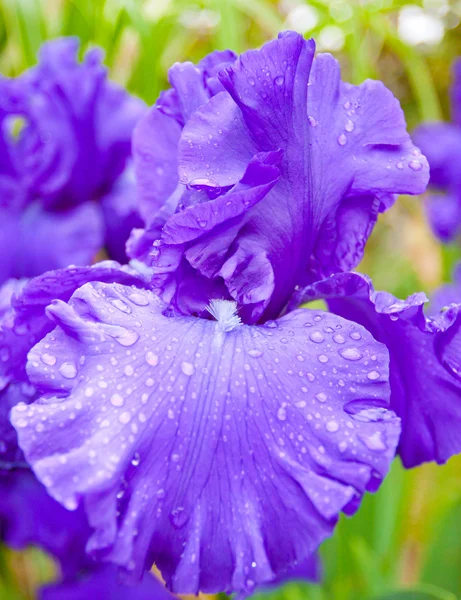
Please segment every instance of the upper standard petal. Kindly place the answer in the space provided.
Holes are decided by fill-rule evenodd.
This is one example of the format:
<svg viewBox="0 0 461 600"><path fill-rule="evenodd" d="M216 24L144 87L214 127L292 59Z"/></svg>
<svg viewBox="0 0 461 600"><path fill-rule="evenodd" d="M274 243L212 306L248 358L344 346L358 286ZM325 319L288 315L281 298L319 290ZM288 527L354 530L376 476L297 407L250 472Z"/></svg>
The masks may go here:
<svg viewBox="0 0 461 600"><path fill-rule="evenodd" d="M191 113L180 134L177 158L180 184L196 192L192 202L198 207L231 195L255 157L263 154L280 153L279 177L276 183L256 205L249 207L239 227L230 235L222 235L222 226L206 233L216 247L221 243L222 268L211 275L200 263L188 261L195 255L193 245L203 246L203 239L189 240L187 251L174 267L183 271L185 262L200 275L222 283L223 273L228 293L238 304L245 322L251 323L277 317L291 297L296 286L357 263L379 211L386 209L390 202L382 200L396 193L422 193L428 181L428 163L410 140L398 101L380 82L368 81L357 87L341 82L338 63L329 55L314 56L314 43L293 32L285 32L258 50L245 53L218 73L218 78L225 89ZM169 197L177 200L168 203L168 210L156 224L158 273L172 273L171 263L162 268L161 252L168 223L190 207L176 187ZM254 260L264 256L266 273L271 273L273 285L265 287L262 298L260 282L256 279L252 290ZM356 230L349 224L358 212L344 207L357 197L367 199L358 207L363 225ZM328 230L333 222L339 224L332 243ZM176 306L187 306L187 299L176 297ZM170 280L167 276L163 284L170 295ZM253 296L259 297L257 307L244 308L254 303ZM189 293L186 287L176 295ZM229 277L236 271L240 274L238 278ZM177 227L178 241L183 237Z"/></svg>

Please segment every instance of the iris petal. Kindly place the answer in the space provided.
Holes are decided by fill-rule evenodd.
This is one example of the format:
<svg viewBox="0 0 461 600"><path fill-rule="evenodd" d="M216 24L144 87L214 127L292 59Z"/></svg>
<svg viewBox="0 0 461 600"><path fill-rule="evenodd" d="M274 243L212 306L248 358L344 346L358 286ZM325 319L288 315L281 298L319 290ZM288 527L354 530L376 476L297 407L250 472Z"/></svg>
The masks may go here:
<svg viewBox="0 0 461 600"><path fill-rule="evenodd" d="M355 266L361 257L364 245L379 212L389 205L388 197L395 193L422 193L428 180L428 164L406 132L403 113L396 99L380 82L368 81L357 87L341 82L338 62L328 55L318 55L314 60L314 43L293 32L286 32L259 50L245 53L217 74L225 89L191 113L180 135L177 156L180 183L203 193L185 202L178 199L168 204L169 210L156 230L159 246L155 248L156 275L164 274L161 285L166 291L165 297L177 307L188 305L188 288L178 289L171 298L172 281L186 268L193 267L199 276L215 281L217 298L223 278L229 295L238 302L244 321L252 323L278 317L296 287L338 270ZM280 153L280 178L257 204L249 207L240 226L222 236L222 227L206 232L207 237L215 236L214 247L220 246L221 268L212 274L207 265L193 260L195 243L203 247L202 239L189 240L187 250L173 268L169 259L162 258L162 253L169 253L171 243L179 244L184 237L178 226L171 235L168 224L194 205L194 210L206 212L217 196L232 201L233 186L241 181L253 159L262 154ZM257 270L270 278L272 284L263 288L253 266L262 261ZM169 159L174 160L172 143L168 152ZM360 227L353 224L360 213ZM336 230L331 240L333 223Z"/></svg>
<svg viewBox="0 0 461 600"><path fill-rule="evenodd" d="M314 284L301 292L297 298L305 300L322 298L327 300L332 311L345 318L353 320L367 328L376 339L388 347L390 358L391 406L402 421L402 433L399 445L399 453L405 466L410 467L429 461L444 463L452 456L461 452L461 381L459 375L460 321L459 310L460 304L452 304L448 309L426 318L422 308L427 299L422 293L412 295L405 300L400 300L388 293L375 291L369 278L357 273L343 273Z"/></svg>
<svg viewBox="0 0 461 600"><path fill-rule="evenodd" d="M44 395L39 402L14 408L12 420L19 434L20 443L40 480L56 499L72 510L82 498L94 533L88 545L93 554L140 574L145 566L156 561L170 588L176 592L249 591L307 558L332 531L340 511L355 512L364 490L375 490L387 471L399 437L399 421L388 408L387 351L361 327L325 312L299 310L263 326L241 325L232 302L214 301L211 311L217 321L191 317L165 317L163 302L150 292L116 284L90 283L79 289L68 303L56 301L47 310L58 326L29 353L28 374ZM62 365L74 364L75 376L67 376Z"/></svg>

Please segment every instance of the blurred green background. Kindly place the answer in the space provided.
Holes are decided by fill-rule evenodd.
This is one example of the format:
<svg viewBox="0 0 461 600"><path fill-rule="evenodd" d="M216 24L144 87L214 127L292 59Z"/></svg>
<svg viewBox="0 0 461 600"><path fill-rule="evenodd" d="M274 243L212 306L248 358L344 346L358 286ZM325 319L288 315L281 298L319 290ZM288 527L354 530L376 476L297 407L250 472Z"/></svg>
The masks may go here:
<svg viewBox="0 0 461 600"><path fill-rule="evenodd" d="M78 35L82 42L82 51L95 44L104 47L111 77L151 104L167 85L166 70L175 61L198 60L213 49L229 47L238 52L272 39L279 30L290 28L317 39L318 50L331 52L341 61L344 79L358 84L368 77L382 79L401 101L410 130L423 120L449 119L450 66L455 57L461 55L461 1L433 0L410 2L395 0L202 0L0 0L0 72L12 77L35 63L37 50L44 40L63 35ZM456 457L443 467L428 465L406 472L397 460L379 493L367 497L354 518L342 518L334 536L323 546L324 578L321 586L291 583L269 594L258 594L257 599L286 600L454 600L461 597L461 457ZM360 269L372 276L376 286L402 296L421 289L428 293L450 277L453 266L461 257L460 246L441 247L434 239L425 222L422 198L400 198L395 207L382 217L370 241ZM55 577L53 562L34 548L20 553L4 548L0 550L0 600L33 599L38 585Z"/></svg>

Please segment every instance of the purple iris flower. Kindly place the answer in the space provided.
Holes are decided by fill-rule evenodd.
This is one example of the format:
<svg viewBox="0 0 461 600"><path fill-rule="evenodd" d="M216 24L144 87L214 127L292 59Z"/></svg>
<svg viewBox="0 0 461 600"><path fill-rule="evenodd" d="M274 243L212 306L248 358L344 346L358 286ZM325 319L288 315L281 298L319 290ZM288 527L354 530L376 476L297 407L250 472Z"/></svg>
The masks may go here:
<svg viewBox="0 0 461 600"><path fill-rule="evenodd" d="M437 290L434 293L431 298L430 309L431 314L435 314L440 311L445 311L449 309L451 305L461 303L461 263L458 263L454 270L451 282L443 285Z"/></svg>
<svg viewBox="0 0 461 600"><path fill-rule="evenodd" d="M421 193L428 179L427 162L410 141L399 104L382 84L368 81L358 88L341 82L337 62L329 55L314 56L314 43L288 31L258 51L247 52L237 59L229 53L214 54L198 65L175 66L170 75L172 87L138 126L135 138L135 162L146 229L132 234L130 252L153 278L108 268L74 269L69 285L67 270L33 279L17 297L2 341L8 355L4 372L27 379L41 393L38 401L17 403L11 417L27 460L50 494L71 511L83 505L92 531L86 550L95 558L112 562L137 579L155 561L172 592L186 593L225 591L246 593L304 563L333 530L340 512L354 513L365 491L376 491L387 472L400 438L400 420L389 407L388 350L361 325L319 310L296 309L280 316L299 285L356 264L379 211L391 205L394 192ZM32 332L20 341L23 328Z"/></svg>
<svg viewBox="0 0 461 600"><path fill-rule="evenodd" d="M369 277L356 273L341 273L316 283L298 292L297 301L325 299L333 313L361 324L379 341L386 345L390 356L390 377L391 393L390 406L401 419L402 429L398 451L405 467L412 467L426 461L446 462L450 457L461 452L461 370L460 357L461 293L458 270L457 280L454 284L443 288L435 294L431 307L430 316L425 316L423 306L428 301L424 293L413 294L405 300L399 300L387 292L375 291Z"/></svg>
<svg viewBox="0 0 461 600"><path fill-rule="evenodd" d="M331 55L321 54L314 59L314 43L289 32L257 51L249 51L237 59L219 54L207 58L220 68L225 57L228 64L212 77L202 65L174 66L170 76L173 89L162 97L138 125L133 142L135 163L145 206L144 213L148 226L144 235L136 234L131 250L133 257L146 257L154 270L154 286L179 312L204 314L203 308L211 296L237 301L241 318L250 323L277 317L288 301L295 286L355 267L362 257L364 246L379 213L393 203L393 193L423 193L428 177L428 163L409 138L399 103L380 81L366 81L360 87L341 82L338 62Z"/></svg>
<svg viewBox="0 0 461 600"><path fill-rule="evenodd" d="M453 83L451 92L452 108L452 123L430 123L422 125L415 131L414 136L416 141L428 159L430 166L430 183L433 190L426 203L427 213L430 224L435 234L444 242L448 242L455 238L460 232L461 224L461 170L460 166L461 156L461 59L457 59L453 67Z"/></svg>
<svg viewBox="0 0 461 600"><path fill-rule="evenodd" d="M17 444L16 432L8 421L8 411L18 402L30 402L37 393L25 377L14 378L10 374L2 380L4 385L0 393L0 540L9 546L18 550L31 545L41 548L58 560L62 580L40 590L39 597L43 600L97 598L106 599L127 598L131 600L166 600L172 597L154 577L146 573L141 583L134 586L127 586L120 583L115 566L97 564L86 553L85 548L91 531L83 507L75 511L69 511L50 496L43 485L35 477ZM14 294L20 294L27 281L10 280L0 288L0 316L3 334L17 318L10 302ZM40 320L40 299L34 295L36 317ZM80 277L91 277L92 269L81 269ZM18 334L26 337L28 332L19 328ZM96 267L99 280L102 274L101 267ZM44 290L45 281L50 279L50 273L41 284ZM118 277L124 277L120 271ZM33 339L27 343L33 345ZM67 278L69 286L69 272Z"/></svg>
<svg viewBox="0 0 461 600"><path fill-rule="evenodd" d="M41 49L39 64L15 79L0 79L0 221L2 232L0 247L0 283L11 277L27 277L71 264L90 264L96 254L105 244L114 259L125 260L124 243L132 227L142 224L134 203L134 186L123 172L129 159L132 129L145 109L143 102L129 95L121 88L106 79L106 70L101 63L100 49L89 50L81 64L77 62L78 41L70 37L45 43ZM19 131L14 130L20 120L23 126Z"/></svg>

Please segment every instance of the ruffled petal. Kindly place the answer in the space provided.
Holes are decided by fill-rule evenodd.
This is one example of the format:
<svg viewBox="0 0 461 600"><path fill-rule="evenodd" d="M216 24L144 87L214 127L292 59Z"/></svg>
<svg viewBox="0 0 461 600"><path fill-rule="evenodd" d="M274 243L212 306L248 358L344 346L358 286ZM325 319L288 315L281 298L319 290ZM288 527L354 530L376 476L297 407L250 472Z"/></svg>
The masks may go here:
<svg viewBox="0 0 461 600"><path fill-rule="evenodd" d="M277 183L261 202L247 211L243 227L236 230L233 240L223 239L221 255L230 247L251 249L238 262L240 272L239 283L231 282L227 288L231 296L238 299L243 316L249 323L278 316L296 287L337 269L355 265L376 218L377 206L386 207L389 203L376 201L395 193L421 193L428 180L428 163L406 133L403 114L397 101L381 83L369 81L357 87L341 83L338 63L330 55L320 55L313 59L315 44L290 31L258 50L245 53L232 65L219 72L218 77L228 93L220 93L194 112L185 125L178 146L178 165L180 182L196 189L204 187L215 194L213 198L197 197L197 203L215 202L216 194L225 197L230 187L241 180L251 160L260 153L280 153L283 157L280 164L280 176ZM273 274L273 285L266 288L262 299L259 279L251 286L254 260L257 255L265 256L268 264L265 271ZM187 209L178 202L163 226ZM332 222L338 226L328 249L323 249L324 237L330 235ZM360 228L349 224L358 212L362 212ZM245 310L245 304L254 304L253 295L258 297L258 307ZM362 197L359 209L349 206ZM198 266L197 272L210 277ZM187 305L187 299L176 302ZM182 237L177 228L178 240Z"/></svg>
<svg viewBox="0 0 461 600"><path fill-rule="evenodd" d="M431 317L425 317L422 306L428 299L421 293L412 295L405 300L397 299L387 292L375 291L370 280L365 276L355 273L343 273L314 284L299 293L298 300L327 299L332 312L365 326L375 338L387 346L390 358L391 406L402 421L402 433L399 445L399 453L405 466L410 467L429 461L444 463L452 456L461 452L461 381L458 374L461 370L459 358L461 347L459 304L452 304L449 308Z"/></svg>
<svg viewBox="0 0 461 600"><path fill-rule="evenodd" d="M68 304L56 300L47 310L58 326L29 353L28 375L44 394L42 400L30 406L17 405L11 418L19 434L20 444L38 476L55 498L71 509L82 499L94 533L88 545L93 554L139 573L154 561L174 592L249 591L307 558L333 529L339 511L354 512L364 491L376 489L389 468L399 436L399 421L388 408L387 351L361 327L320 311L299 310L263 326L243 326L235 312L235 303L217 301L209 308L216 321L190 317L166 317L162 313L165 307L155 294L116 284L91 283L79 288ZM74 368L71 378L66 371L70 363Z"/></svg>
<svg viewBox="0 0 461 600"><path fill-rule="evenodd" d="M5 316L0 324L0 353L2 357L0 361L0 378L13 378L19 381L28 381L24 373L27 354L34 345L54 327L46 313L46 308L55 299L68 300L76 289L88 281L122 282L127 285L147 286L141 275L126 267L122 268L118 263L111 261L105 261L90 267L70 267L61 270L51 271L32 279L22 287L21 292L12 297L12 310Z"/></svg>

